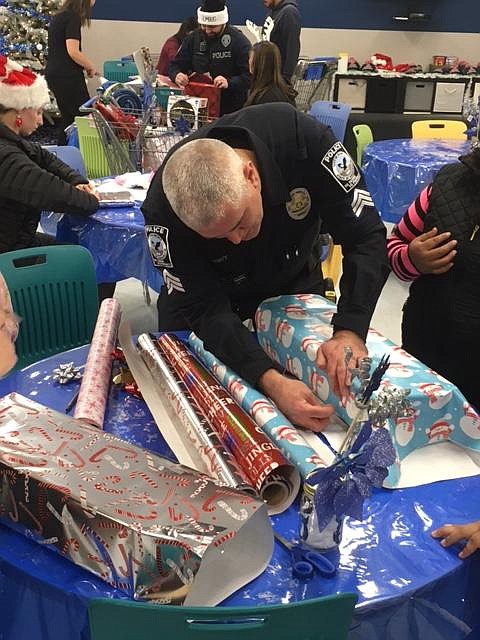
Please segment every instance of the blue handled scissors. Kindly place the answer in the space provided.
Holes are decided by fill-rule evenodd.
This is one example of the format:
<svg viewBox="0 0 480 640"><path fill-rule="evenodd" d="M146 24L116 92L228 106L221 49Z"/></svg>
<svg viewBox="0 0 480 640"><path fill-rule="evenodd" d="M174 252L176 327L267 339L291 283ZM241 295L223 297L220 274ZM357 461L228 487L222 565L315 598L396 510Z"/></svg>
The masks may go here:
<svg viewBox="0 0 480 640"><path fill-rule="evenodd" d="M293 560L292 571L294 577L304 580L312 578L315 571L324 577L332 577L336 572L336 568L334 564L323 555L318 552L310 550L300 544L289 542L282 536L274 532L275 537L284 547L290 551Z"/></svg>

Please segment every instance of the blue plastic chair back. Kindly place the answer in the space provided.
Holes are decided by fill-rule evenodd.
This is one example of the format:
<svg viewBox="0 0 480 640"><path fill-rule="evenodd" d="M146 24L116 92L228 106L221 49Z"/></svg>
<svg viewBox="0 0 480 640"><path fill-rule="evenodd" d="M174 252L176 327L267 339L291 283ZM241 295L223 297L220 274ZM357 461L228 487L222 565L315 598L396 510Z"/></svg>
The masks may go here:
<svg viewBox="0 0 480 640"><path fill-rule="evenodd" d="M84 161L79 149L75 146L63 146L49 145L43 147L46 149L83 176L86 177L86 171Z"/></svg>
<svg viewBox="0 0 480 640"><path fill-rule="evenodd" d="M326 101L317 101L312 104L309 114L325 125L330 126L335 136L342 142L344 139L347 123L351 110L351 106L343 103Z"/></svg>

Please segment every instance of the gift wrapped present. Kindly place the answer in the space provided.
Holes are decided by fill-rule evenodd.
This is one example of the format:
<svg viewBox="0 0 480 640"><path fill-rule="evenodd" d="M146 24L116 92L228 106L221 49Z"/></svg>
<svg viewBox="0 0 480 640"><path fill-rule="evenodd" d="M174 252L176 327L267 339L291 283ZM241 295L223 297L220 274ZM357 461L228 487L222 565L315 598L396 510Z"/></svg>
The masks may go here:
<svg viewBox="0 0 480 640"><path fill-rule="evenodd" d="M385 354L390 356L390 365L383 379L381 388L392 386L410 389L409 400L414 409L413 414L389 423L399 462L427 445L449 442L457 447L448 449L448 457L455 458L458 448L462 448L465 459L447 474L442 474L443 463L438 466L429 458L431 463L422 472L424 477L416 483L429 482L447 477L460 477L479 472L480 458L480 417L456 387L375 330L370 328L367 338L368 351L376 363ZM274 298L262 302L256 313L256 327L259 342L272 359L283 366L289 372L306 383L321 400L334 405L338 414L345 422L350 423L357 410L352 395L344 408L332 392L330 382L325 374L315 366L316 356L319 345L332 335L331 319L336 310L335 306L320 296L308 293ZM388 486L396 486L400 480L399 469L392 469L388 481ZM425 467L425 459L420 464Z"/></svg>
<svg viewBox="0 0 480 640"><path fill-rule="evenodd" d="M264 570L270 558L273 545L272 532L265 505L253 497L232 489L216 485L208 477L162 458L34 402L15 392L0 400L0 515L3 521L52 547L79 565L91 571L133 598L188 605L215 605Z"/></svg>

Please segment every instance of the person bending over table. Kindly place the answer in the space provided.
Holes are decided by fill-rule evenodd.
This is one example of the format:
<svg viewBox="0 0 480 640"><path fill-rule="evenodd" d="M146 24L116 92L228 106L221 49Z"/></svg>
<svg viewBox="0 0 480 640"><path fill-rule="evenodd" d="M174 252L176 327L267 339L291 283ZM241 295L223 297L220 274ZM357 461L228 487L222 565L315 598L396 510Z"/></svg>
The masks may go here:
<svg viewBox="0 0 480 640"><path fill-rule="evenodd" d="M41 126L43 106L49 102L48 88L45 79L4 56L0 56L0 209L2 220L0 231L0 253L38 246L55 244L55 239L48 235L37 232L41 211L65 212L76 215L89 216L97 211L99 204L99 196L90 185L87 179L41 146L23 139ZM100 300L113 295L116 283L102 283L97 286Z"/></svg>
<svg viewBox="0 0 480 640"><path fill-rule="evenodd" d="M220 114L230 113L242 107L245 102L250 83L249 62L250 42L240 30L228 24L228 11L223 0L204 0L197 13L199 28L186 37L176 56L169 66L169 77L182 88L188 84L190 74L209 74L215 86L221 89Z"/></svg>
<svg viewBox="0 0 480 640"><path fill-rule="evenodd" d="M412 282L407 300L403 309L402 342L404 349L455 384L475 408L480 409L480 384L478 378L478 362L480 358L480 236L478 232L480 223L480 149L459 158L459 162L447 165L439 171L430 185L423 190L394 229L388 240L388 252L392 269L400 279Z"/></svg>
<svg viewBox="0 0 480 640"><path fill-rule="evenodd" d="M205 347L252 384L260 387L294 423L317 431L324 427L334 408L323 405L303 383L283 375L241 321L253 317L259 302L271 296L299 293L324 293L321 265L321 232L328 232L343 249L343 274L338 309L333 319L334 336L319 349L318 366L328 372L336 393L345 401L348 392L345 365L345 346L353 349L352 365L366 354L365 338L373 310L388 274L385 229L362 182L358 168L330 129L285 103L250 106L202 128L174 148L153 179L142 209L153 263L162 272L164 283L158 301L160 330L192 329L205 342Z"/></svg>
<svg viewBox="0 0 480 640"><path fill-rule="evenodd" d="M41 146L23 139L41 126L43 106L50 101L45 78L0 55L0 208L2 219L0 230L0 252L4 252L47 244L54 244L54 239L44 234L36 234L42 210L75 214L88 216L97 211L99 205L98 198L89 184L88 180Z"/></svg>

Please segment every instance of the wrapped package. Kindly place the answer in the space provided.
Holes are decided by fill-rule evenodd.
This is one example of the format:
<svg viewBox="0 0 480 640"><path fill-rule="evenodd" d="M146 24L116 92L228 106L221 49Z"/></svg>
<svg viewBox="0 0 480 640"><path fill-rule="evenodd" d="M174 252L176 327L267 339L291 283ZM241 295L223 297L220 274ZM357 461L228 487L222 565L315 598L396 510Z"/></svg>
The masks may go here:
<svg viewBox="0 0 480 640"><path fill-rule="evenodd" d="M390 356L390 365L383 379L381 387L395 386L410 390L409 400L414 409L414 414L390 422L389 426L399 461L411 458L409 462L419 462L408 481L404 476L404 465L392 467L387 486L406 486L478 473L480 462L480 417L457 388L375 330L370 328L367 338L367 348L375 363L385 354ZM321 296L310 294L299 294L268 299L260 304L255 317L258 341L269 356L294 376L306 383L321 400L334 405L338 415L348 424L358 411L352 396L344 408L333 393L327 376L316 367L316 356L319 345L332 336L331 319L337 308ZM423 446L449 442L452 446L447 449L435 447L426 453ZM425 458L434 452L436 457ZM446 451L444 458L439 457Z"/></svg>
<svg viewBox="0 0 480 640"><path fill-rule="evenodd" d="M272 532L265 505L245 493L216 485L208 478L34 402L18 394L13 393L0 400L0 514L4 522L33 534L41 543L50 545L75 563L91 571L133 598L188 605L215 605L262 572L269 562L273 545Z"/></svg>

